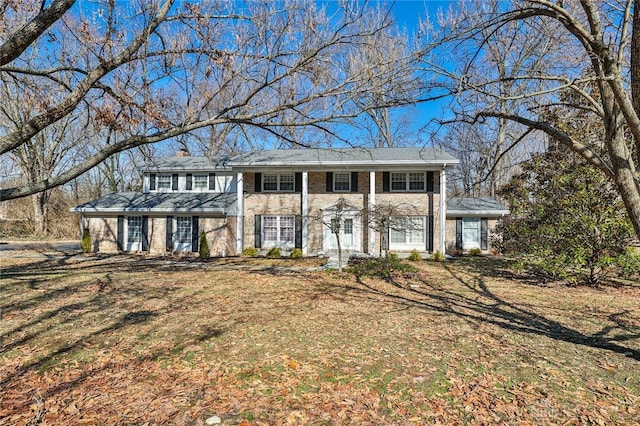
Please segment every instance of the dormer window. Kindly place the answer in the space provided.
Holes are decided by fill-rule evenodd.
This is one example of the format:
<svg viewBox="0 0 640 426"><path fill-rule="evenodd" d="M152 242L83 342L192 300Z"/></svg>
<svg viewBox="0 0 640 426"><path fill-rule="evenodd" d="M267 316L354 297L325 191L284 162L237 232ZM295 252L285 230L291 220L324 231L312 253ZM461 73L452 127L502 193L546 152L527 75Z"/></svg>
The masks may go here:
<svg viewBox="0 0 640 426"><path fill-rule="evenodd" d="M196 190L207 190L209 187L209 178L208 174L194 174L193 177L193 189Z"/></svg>
<svg viewBox="0 0 640 426"><path fill-rule="evenodd" d="M161 174L157 176L157 190L160 191L170 191L172 186L172 175L168 174Z"/></svg>

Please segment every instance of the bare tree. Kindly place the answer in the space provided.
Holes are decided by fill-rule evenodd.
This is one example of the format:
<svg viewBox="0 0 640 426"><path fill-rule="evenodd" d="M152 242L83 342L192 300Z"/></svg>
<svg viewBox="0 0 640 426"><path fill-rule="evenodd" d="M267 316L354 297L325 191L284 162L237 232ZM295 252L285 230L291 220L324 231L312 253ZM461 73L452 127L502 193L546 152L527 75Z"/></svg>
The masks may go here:
<svg viewBox="0 0 640 426"><path fill-rule="evenodd" d="M640 238L640 183L638 172L640 157L640 122L637 96L640 78L637 66L640 49L631 42L638 39L640 10L638 0L618 0L607 2L591 0L571 1L520 0L507 3L494 1L491 7L474 9L461 2L459 13L442 20L445 29L438 48L442 51L465 51L467 56L456 58L463 62L456 72L439 70L456 93L470 93L480 100L473 116L476 121L490 119L507 120L555 139L602 171L614 182L636 231ZM536 39L541 44L531 54L530 58L516 69L505 51L497 56L506 68L504 73L481 75L466 72L486 54L486 44L495 44L503 29L514 25L525 37L518 37L509 52L527 48L526 40ZM585 139L545 120L543 114L550 106L562 106L570 117L572 111L588 112L592 120L601 122L605 130L604 140ZM504 102L516 102L517 108L503 108ZM517 87L517 91L504 91L505 83ZM588 88L596 86L595 93Z"/></svg>
<svg viewBox="0 0 640 426"><path fill-rule="evenodd" d="M335 237L338 256L338 271L342 273L343 255L342 251L341 230L343 229L345 218L361 217L362 210L348 202L344 197L340 197L330 208L319 211L317 217L313 218L319 221L330 230L331 234Z"/></svg>
<svg viewBox="0 0 640 426"><path fill-rule="evenodd" d="M5 200L25 196L56 187L86 172L118 152L184 135L202 129L231 125L241 133L251 128L260 129L262 139L278 139L291 144L308 143L290 137L292 129L313 129L332 138L339 138L334 127L349 122L373 106L354 101L370 91L383 93L393 75L370 75L356 70L351 63L379 32L386 30L392 23L385 14L372 15L361 4L346 2L331 15L314 3L305 1L261 2L204 1L192 4L165 0L138 2L97 1L86 11L80 2L58 0L48 4L34 0L11 2L4 6L15 10L0 17L0 80L19 92L45 86L46 102L34 106L31 115L14 127L0 129L0 156L15 150L70 115L86 116L86 126L104 142L90 151L81 162L35 182L3 188L0 197ZM395 101L377 100L375 108L396 105Z"/></svg>

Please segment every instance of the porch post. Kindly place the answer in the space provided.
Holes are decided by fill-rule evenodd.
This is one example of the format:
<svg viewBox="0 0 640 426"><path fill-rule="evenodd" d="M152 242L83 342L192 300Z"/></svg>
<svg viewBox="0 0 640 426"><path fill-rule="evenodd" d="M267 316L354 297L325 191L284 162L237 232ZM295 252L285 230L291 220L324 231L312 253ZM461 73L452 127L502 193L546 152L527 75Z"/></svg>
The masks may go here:
<svg viewBox="0 0 640 426"><path fill-rule="evenodd" d="M376 201L375 197L376 193L375 190L375 185L376 175L375 171L370 171L369 174L370 191L369 196L369 204L368 208L370 213L368 214L370 215L375 206ZM368 227L369 249L369 254L371 255L375 253L375 240L376 236L375 231L368 223L364 225Z"/></svg>
<svg viewBox="0 0 640 426"><path fill-rule="evenodd" d="M440 241L439 248L440 252L444 255L446 252L446 197L447 199L446 190L446 170L447 169L443 168L440 173L440 234Z"/></svg>
<svg viewBox="0 0 640 426"><path fill-rule="evenodd" d="M301 221L302 231L301 229L302 239L302 253L305 257L308 252L307 240L308 238L308 172L303 170L302 175L301 215L302 215Z"/></svg>
<svg viewBox="0 0 640 426"><path fill-rule="evenodd" d="M238 171L237 176L237 209L236 232L236 254L241 254L243 250L244 224L244 202L243 179L243 173Z"/></svg>

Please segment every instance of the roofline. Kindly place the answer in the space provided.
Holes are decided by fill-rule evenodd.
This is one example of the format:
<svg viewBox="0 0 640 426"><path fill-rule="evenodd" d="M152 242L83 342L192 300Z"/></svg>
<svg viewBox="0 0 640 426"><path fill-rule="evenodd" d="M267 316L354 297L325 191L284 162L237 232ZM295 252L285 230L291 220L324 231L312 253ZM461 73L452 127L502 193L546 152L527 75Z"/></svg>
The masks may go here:
<svg viewBox="0 0 640 426"><path fill-rule="evenodd" d="M450 210L446 209L446 215L449 216L463 217L468 216L504 216L509 214L511 212L508 210L486 210L488 209L482 210Z"/></svg>
<svg viewBox="0 0 640 426"><path fill-rule="evenodd" d="M186 213L193 212L216 213L222 215L228 215L228 213L225 209L215 208L216 209L208 208L123 208L105 208L101 209L93 208L80 208L76 207L70 209L71 212L78 213L115 213L138 212L145 212L152 213L156 212L160 213L177 212L182 212Z"/></svg>
<svg viewBox="0 0 640 426"><path fill-rule="evenodd" d="M453 160L430 160L426 161L404 160L395 160L387 161L383 160L367 161L362 160L354 161L346 161L342 160L336 161L297 161L293 162L277 161L253 162L240 162L230 163L231 169L264 168L272 168L285 167L290 169L292 167L336 167L340 168L356 166L364 169L368 169L372 166L377 166L381 168L414 166L423 168L430 165L435 170L439 170L444 167L451 168L459 163L458 159Z"/></svg>

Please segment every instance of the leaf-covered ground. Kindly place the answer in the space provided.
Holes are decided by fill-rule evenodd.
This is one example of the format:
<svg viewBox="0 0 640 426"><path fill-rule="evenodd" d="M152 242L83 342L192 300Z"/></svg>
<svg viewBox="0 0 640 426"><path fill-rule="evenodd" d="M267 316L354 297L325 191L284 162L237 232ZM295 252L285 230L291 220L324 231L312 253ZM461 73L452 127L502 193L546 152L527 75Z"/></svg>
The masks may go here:
<svg viewBox="0 0 640 426"><path fill-rule="evenodd" d="M25 258L3 258L0 286L0 424L203 424L211 415L219 415L227 425L324 424L635 424L640 416L640 286L630 285L600 289L547 286L511 276L499 259L470 259L444 263L418 262L419 272L406 274L391 282L321 271L289 270L280 266L237 267L239 262L170 261L129 256L93 257L78 256Z"/></svg>

